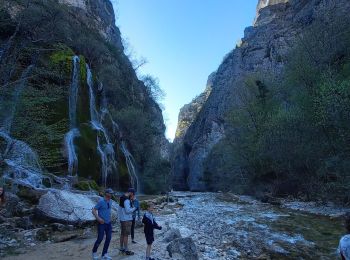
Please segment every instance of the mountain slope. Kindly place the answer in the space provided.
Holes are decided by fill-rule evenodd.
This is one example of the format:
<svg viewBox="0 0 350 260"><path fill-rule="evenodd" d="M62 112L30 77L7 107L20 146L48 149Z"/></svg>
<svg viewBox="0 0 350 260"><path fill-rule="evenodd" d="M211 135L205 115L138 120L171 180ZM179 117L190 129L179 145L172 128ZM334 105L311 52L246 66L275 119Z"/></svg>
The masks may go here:
<svg viewBox="0 0 350 260"><path fill-rule="evenodd" d="M210 183L213 183L214 189L221 189L217 182L226 182L225 189L232 189L236 180L243 178L243 184L250 176L244 174L246 168L239 164L228 169L224 168L241 155L239 150L233 151L237 154L227 154L227 149L219 146L222 140L227 140L226 145L231 146L241 134L246 123L244 123L239 131L237 123L231 123L232 109L240 110L244 109L249 96L245 96L247 91L247 85L264 92L265 85L269 86L270 93L274 92L286 79L285 70L292 64L291 54L300 43L304 33L309 31L319 23L336 24L345 17L350 7L348 1L313 0L312 1L294 0L292 1L259 1L257 9L258 13L254 26L246 28L242 44L227 55L217 71L210 95L193 122L188 128L180 146L173 158L172 177L176 180L173 184L175 189L182 189L186 187L193 191L210 189ZM337 31L329 31L329 38L334 37L335 42L338 36ZM329 53L333 53L334 48L329 49ZM276 100L281 100L281 94Z"/></svg>
<svg viewBox="0 0 350 260"><path fill-rule="evenodd" d="M130 62L123 52L122 42L119 30L115 25L115 17L113 7L109 0L90 1L86 0L73 1L67 0L31 1L19 0L17 1L2 1L0 5L0 44L1 48L0 65L0 96L5 102L1 103L0 119L5 120L10 115L8 107L13 113L9 129L2 124L2 131L13 139L2 138L2 155L7 163L1 165L3 175L15 179L28 179L29 172L20 170L23 164L9 165L9 161L16 161L16 154L7 159L9 144L16 140L23 141L32 148L30 154L37 153L39 166L34 170L45 176L76 177L94 180L100 184L122 189L134 183L137 178L147 193L156 191L148 183L158 173L157 166L164 165L159 174L167 174L167 164L163 157L167 142L164 134L165 128L161 110L149 93L143 82L138 79ZM26 77L26 83L20 78L29 66L33 67ZM18 82L24 83L18 88ZM44 181L43 185L51 185Z"/></svg>

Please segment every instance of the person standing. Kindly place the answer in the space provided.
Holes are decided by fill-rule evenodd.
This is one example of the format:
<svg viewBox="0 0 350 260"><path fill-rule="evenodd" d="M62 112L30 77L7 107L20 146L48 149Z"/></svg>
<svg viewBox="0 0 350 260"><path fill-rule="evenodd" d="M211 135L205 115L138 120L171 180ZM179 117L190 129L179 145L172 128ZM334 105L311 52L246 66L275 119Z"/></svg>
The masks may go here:
<svg viewBox="0 0 350 260"><path fill-rule="evenodd" d="M136 208L132 207L131 202L134 198L135 194L135 190L133 188L129 188L127 192L122 196L120 197L118 211L119 219L121 224L120 245L120 252L125 254L128 255L134 255L134 252L128 250L128 237L131 233L131 229L133 217L132 215L135 210L136 212Z"/></svg>
<svg viewBox="0 0 350 260"><path fill-rule="evenodd" d="M154 217L153 212L154 208L153 204L147 204L147 210L144 215L142 221L144 225L144 229L145 237L147 245L146 254L146 260L155 260L155 259L150 257L151 253L152 245L154 241L154 229L162 230L162 227L158 225Z"/></svg>
<svg viewBox="0 0 350 260"><path fill-rule="evenodd" d="M92 213L95 217L98 223L98 236L93 248L92 252L92 256L93 260L99 259L97 253L98 248L104 237L106 236L104 245L102 253L102 260L109 260L113 259L108 255L108 250L111 239L112 233L111 214L112 202L111 198L114 193L112 189L106 189L105 192L104 198L101 199L92 210Z"/></svg>
<svg viewBox="0 0 350 260"><path fill-rule="evenodd" d="M342 260L350 260L350 212L348 212L345 216L345 226L347 234L343 236L340 240L338 250Z"/></svg>
<svg viewBox="0 0 350 260"><path fill-rule="evenodd" d="M140 205L138 200L135 195L134 198L132 201L132 206L137 209L133 212L132 218L133 217L131 229L131 235L132 243L136 244L135 243L137 242L133 239L135 239L135 230L136 218L137 216L137 221L140 222Z"/></svg>

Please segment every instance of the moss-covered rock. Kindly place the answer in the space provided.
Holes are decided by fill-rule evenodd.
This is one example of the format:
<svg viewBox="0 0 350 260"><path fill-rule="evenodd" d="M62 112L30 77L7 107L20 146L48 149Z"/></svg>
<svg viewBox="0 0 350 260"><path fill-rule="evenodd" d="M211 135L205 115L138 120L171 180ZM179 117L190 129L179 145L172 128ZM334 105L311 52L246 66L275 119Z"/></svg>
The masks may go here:
<svg viewBox="0 0 350 260"><path fill-rule="evenodd" d="M100 191L100 188L94 180L84 180L82 181L78 181L78 182L74 187L79 190L86 191L94 190L96 191Z"/></svg>
<svg viewBox="0 0 350 260"><path fill-rule="evenodd" d="M80 125L80 135L76 142L76 149L78 156L78 171L79 177L94 180L99 183L101 177L100 170L100 158L97 151L97 138L96 131L92 130L89 124L85 122L85 124Z"/></svg>
<svg viewBox="0 0 350 260"><path fill-rule="evenodd" d="M51 65L58 68L63 70L63 72L68 74L71 73L72 69L72 59L75 54L74 53L72 49L67 46L63 44L59 44L54 46L54 47L58 49L52 53L49 58Z"/></svg>

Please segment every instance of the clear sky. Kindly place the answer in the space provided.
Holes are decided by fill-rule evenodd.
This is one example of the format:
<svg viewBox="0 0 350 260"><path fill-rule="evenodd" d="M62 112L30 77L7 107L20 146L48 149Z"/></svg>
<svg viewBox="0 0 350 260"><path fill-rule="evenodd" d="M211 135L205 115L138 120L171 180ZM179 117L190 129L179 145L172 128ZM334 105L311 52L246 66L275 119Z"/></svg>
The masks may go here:
<svg viewBox="0 0 350 260"><path fill-rule="evenodd" d="M174 138L179 110L183 105L188 103L204 90L208 76L217 69L225 55L234 48L239 39L243 36L244 28L253 24L258 0L113 0L117 18L117 25L120 29L123 37L129 42L136 56L146 58L149 62L140 69L140 73L153 75L159 79L161 88L165 91L166 97L162 102L165 108L163 113L167 127L167 136L170 141Z"/></svg>

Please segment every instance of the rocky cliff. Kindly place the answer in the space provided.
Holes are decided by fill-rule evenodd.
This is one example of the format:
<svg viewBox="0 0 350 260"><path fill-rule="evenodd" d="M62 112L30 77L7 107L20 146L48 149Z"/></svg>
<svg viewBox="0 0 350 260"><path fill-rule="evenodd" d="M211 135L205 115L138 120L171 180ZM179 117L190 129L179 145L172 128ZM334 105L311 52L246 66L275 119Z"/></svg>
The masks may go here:
<svg viewBox="0 0 350 260"><path fill-rule="evenodd" d="M78 182L84 180L95 181L102 186L112 186L120 190L131 185L141 187L153 178L157 163L166 161L168 143L164 135L165 129L161 109L149 94L143 82L138 79L130 61L124 54L120 30L116 27L113 6L109 0L69 0L19 1L1 1L0 6L0 99L2 100L0 108L0 151L1 155L0 172L4 178L29 185L40 186L49 186L68 181L55 177L74 179L73 184L85 189L91 187L81 187ZM25 158L19 159L20 153L25 154Z"/></svg>
<svg viewBox="0 0 350 260"><path fill-rule="evenodd" d="M227 55L217 71L210 95L202 107L195 119L188 128L181 142L181 148L176 151L174 155L172 171L174 189L206 190L203 164L214 145L218 143L225 135L226 123L226 117L231 108L238 105L240 101L237 97L237 89L243 86L244 79L257 73L261 75L268 74L278 79L284 69L287 54L304 30L318 20L322 20L330 10L340 16L345 16L350 4L349 1L311 0L270 1L260 0L257 9L257 17L253 26L246 28L242 44Z"/></svg>

